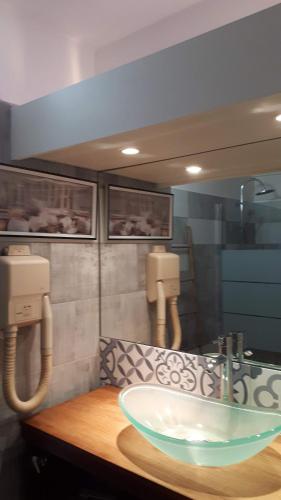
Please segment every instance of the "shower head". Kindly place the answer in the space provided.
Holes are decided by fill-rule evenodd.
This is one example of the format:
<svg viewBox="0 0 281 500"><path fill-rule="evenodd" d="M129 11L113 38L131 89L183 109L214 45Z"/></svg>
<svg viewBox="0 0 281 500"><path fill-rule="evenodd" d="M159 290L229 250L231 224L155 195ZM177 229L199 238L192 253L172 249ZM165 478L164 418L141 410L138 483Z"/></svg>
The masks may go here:
<svg viewBox="0 0 281 500"><path fill-rule="evenodd" d="M261 190L256 193L256 196L260 196L272 193L275 191L274 188L268 187L268 188L264 186Z"/></svg>
<svg viewBox="0 0 281 500"><path fill-rule="evenodd" d="M244 189L249 182L253 182L258 183L260 187L259 191L255 193L257 195L255 196L260 196L275 192L275 190L272 186L268 185L264 185L266 184L260 179L255 177L251 177L243 184L241 184L240 189L240 206L242 206L244 202Z"/></svg>
<svg viewBox="0 0 281 500"><path fill-rule="evenodd" d="M260 190L254 194L256 194L256 196L260 196L268 194L275 192L275 190L272 186L268 185L266 185L261 179L254 177L250 177L247 182L253 181L259 184L260 188Z"/></svg>

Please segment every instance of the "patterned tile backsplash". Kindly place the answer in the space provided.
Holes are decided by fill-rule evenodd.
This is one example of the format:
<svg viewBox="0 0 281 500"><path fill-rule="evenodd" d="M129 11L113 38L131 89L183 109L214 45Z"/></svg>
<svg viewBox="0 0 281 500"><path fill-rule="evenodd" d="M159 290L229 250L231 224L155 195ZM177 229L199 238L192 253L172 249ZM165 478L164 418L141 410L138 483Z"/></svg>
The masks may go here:
<svg viewBox="0 0 281 500"><path fill-rule="evenodd" d="M155 383L172 386L198 394L213 397L220 397L220 367L216 368L212 374L207 372L207 357L140 344L104 337L100 337L100 344L101 359L100 370L101 384L110 384L121 387L134 383ZM234 400L239 403L281 410L281 371L264 368L247 364L234 363L233 370Z"/></svg>

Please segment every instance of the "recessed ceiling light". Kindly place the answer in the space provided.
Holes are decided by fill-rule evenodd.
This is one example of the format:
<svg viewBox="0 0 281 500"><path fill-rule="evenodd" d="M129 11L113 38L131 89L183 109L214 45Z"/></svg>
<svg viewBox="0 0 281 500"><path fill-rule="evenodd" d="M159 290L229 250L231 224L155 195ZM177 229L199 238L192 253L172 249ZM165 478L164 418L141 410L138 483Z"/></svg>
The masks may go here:
<svg viewBox="0 0 281 500"><path fill-rule="evenodd" d="M276 116L275 119L276 121L281 122L281 114L280 114Z"/></svg>
<svg viewBox="0 0 281 500"><path fill-rule="evenodd" d="M186 167L186 171L191 174L198 174L202 171L202 167L196 165L193 165Z"/></svg>
<svg viewBox="0 0 281 500"><path fill-rule="evenodd" d="M122 150L122 153L126 155L135 155L139 153L140 151L136 148L128 147L130 148L126 148Z"/></svg>

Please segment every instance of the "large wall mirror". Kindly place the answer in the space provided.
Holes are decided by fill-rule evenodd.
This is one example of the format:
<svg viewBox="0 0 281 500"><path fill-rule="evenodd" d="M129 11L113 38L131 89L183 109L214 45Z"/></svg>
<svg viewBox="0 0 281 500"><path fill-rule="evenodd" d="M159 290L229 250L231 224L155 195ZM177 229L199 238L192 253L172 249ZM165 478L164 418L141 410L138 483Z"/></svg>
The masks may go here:
<svg viewBox="0 0 281 500"><path fill-rule="evenodd" d="M281 171L251 177L243 177L171 186L170 191L174 194L173 221L173 239L169 241L146 240L138 239L122 239L108 240L105 234L101 248L101 335L156 345L155 332L155 304L149 304L146 291L146 260L154 245L165 244L168 251L177 254L180 260L180 292L178 307L182 336L179 349L183 351L205 354L217 351L216 338L233 331L244 333L245 360L281 366ZM114 182L128 187L138 185L139 189L151 187L146 184L123 178L102 174L104 194L108 192L108 184ZM167 316L167 348L172 345L172 324ZM128 210L128 215L131 209L131 220L138 218L137 208L133 204Z"/></svg>

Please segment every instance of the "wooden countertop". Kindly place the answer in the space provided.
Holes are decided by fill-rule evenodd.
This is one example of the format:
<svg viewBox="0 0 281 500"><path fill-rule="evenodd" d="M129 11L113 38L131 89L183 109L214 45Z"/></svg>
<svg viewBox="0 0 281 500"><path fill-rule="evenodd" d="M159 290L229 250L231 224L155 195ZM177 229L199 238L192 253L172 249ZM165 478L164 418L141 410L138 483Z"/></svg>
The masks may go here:
<svg viewBox="0 0 281 500"><path fill-rule="evenodd" d="M198 500L231 499L240 500L244 499L274 500L281 499L281 441L280 437L258 455L240 464L223 468L210 468L188 465L170 458L153 447L132 427L119 408L117 400L119 389L107 386L43 411L23 422L23 431L26 438L34 444L83 468L106 477L135 494L140 498L179 499L186 498Z"/></svg>

